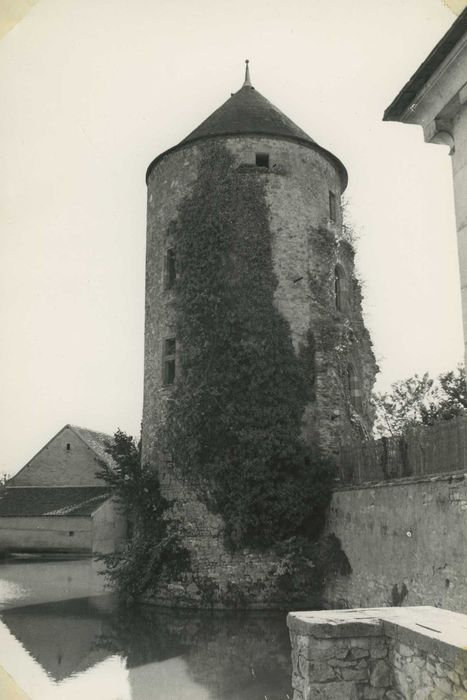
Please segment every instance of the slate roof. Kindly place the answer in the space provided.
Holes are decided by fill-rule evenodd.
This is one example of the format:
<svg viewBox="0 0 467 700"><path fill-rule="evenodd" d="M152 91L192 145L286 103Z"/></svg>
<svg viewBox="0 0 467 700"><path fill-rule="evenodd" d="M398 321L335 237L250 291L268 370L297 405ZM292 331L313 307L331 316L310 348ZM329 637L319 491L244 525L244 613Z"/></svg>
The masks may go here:
<svg viewBox="0 0 467 700"><path fill-rule="evenodd" d="M385 111L383 118L384 121L399 121L406 111L414 101L417 95L433 74L440 66L467 31L467 7L460 15L406 84Z"/></svg>
<svg viewBox="0 0 467 700"><path fill-rule="evenodd" d="M50 516L89 516L106 500L110 497L109 487L8 487L0 495L0 517L27 517Z"/></svg>
<svg viewBox="0 0 467 700"><path fill-rule="evenodd" d="M320 152L332 162L339 172L344 190L346 186L348 178L346 169L339 159L331 153L317 144L312 138L276 107L257 91L249 82L249 77L247 82L222 105L176 146L159 155L147 168L146 182L154 165L167 154L183 146L202 139L220 136L245 135L262 135L282 138L298 142Z"/></svg>

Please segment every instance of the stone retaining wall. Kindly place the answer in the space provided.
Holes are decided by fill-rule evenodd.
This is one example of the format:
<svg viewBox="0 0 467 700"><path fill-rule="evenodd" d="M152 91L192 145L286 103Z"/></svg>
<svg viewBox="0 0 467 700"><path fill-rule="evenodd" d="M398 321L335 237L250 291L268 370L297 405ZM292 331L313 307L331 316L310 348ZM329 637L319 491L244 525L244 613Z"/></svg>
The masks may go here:
<svg viewBox="0 0 467 700"><path fill-rule="evenodd" d="M294 700L446 700L450 699L467 700L467 616L435 608L422 607L291 613L288 617L292 646Z"/></svg>
<svg viewBox="0 0 467 700"><path fill-rule="evenodd" d="M409 605L432 605L467 614L467 560L465 556L465 534L467 526L467 474L459 473L407 478L352 487L342 487L333 493L326 528L338 537L350 564L351 575L338 576L328 582L325 594L331 608L350 608Z"/></svg>

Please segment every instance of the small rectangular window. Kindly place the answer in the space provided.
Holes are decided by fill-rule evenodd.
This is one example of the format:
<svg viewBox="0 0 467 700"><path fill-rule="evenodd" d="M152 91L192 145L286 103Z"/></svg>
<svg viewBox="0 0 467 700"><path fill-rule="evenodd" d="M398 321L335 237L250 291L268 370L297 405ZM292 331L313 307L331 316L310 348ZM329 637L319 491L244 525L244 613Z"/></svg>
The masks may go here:
<svg viewBox="0 0 467 700"><path fill-rule="evenodd" d="M164 341L163 354L163 383L167 385L174 383L175 379L176 365L176 342L175 338L169 338Z"/></svg>
<svg viewBox="0 0 467 700"><path fill-rule="evenodd" d="M260 167L269 168L269 154L265 153L256 153L256 166Z"/></svg>
<svg viewBox="0 0 467 700"><path fill-rule="evenodd" d="M337 218L337 209L336 196L334 192L330 191L329 192L329 217L331 222L336 222Z"/></svg>
<svg viewBox="0 0 467 700"><path fill-rule="evenodd" d="M74 531L69 531L69 535L70 537L74 536Z"/></svg>
<svg viewBox="0 0 467 700"><path fill-rule="evenodd" d="M67 443L66 446L66 450L69 451L71 450L71 446L70 443Z"/></svg>
<svg viewBox="0 0 467 700"><path fill-rule="evenodd" d="M174 286L176 279L176 258L174 249L168 249L166 254L165 263L165 288L170 290Z"/></svg>

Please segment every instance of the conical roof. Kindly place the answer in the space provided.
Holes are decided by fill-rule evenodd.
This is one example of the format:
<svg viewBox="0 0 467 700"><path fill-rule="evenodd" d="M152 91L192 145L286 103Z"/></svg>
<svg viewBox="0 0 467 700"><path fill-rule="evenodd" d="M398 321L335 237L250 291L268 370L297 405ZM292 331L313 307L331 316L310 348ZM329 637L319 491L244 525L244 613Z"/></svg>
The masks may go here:
<svg viewBox="0 0 467 700"><path fill-rule="evenodd" d="M165 155L175 150L198 140L221 136L252 135L261 135L281 138L298 142L320 152L332 162L339 172L342 182L343 190L347 184L347 172L340 160L331 153L319 145L290 119L262 95L251 85L247 61L246 72L244 83L240 90L235 93L176 146L158 156L150 165L147 173L147 177L154 165Z"/></svg>
<svg viewBox="0 0 467 700"><path fill-rule="evenodd" d="M203 137L224 135L251 134L261 134L273 136L278 136L311 143L315 143L309 136L262 95L252 86L244 85L239 91L234 94L184 139L181 143L185 144Z"/></svg>

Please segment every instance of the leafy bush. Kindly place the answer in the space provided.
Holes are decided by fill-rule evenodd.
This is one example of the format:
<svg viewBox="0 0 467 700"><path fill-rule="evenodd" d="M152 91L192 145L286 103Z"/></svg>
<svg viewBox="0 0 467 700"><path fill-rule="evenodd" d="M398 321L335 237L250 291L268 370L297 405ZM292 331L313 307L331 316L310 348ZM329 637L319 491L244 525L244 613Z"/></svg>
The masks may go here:
<svg viewBox="0 0 467 700"><path fill-rule="evenodd" d="M188 555L185 549L181 546L179 537L167 513L171 503L161 496L159 480L155 470L141 465L140 450L133 438L118 430L107 447L107 451L112 457L116 466L112 468L103 461L97 476L105 481L111 488L129 524L129 540L121 550L110 554L98 555L98 559L104 562L106 568L105 573L109 580L123 598L127 600L135 600L147 590L156 587L161 576L173 576L188 567Z"/></svg>
<svg viewBox="0 0 467 700"><path fill-rule="evenodd" d="M294 537L279 544L275 549L282 559L277 571L278 579L278 587L287 595L287 599L290 604L303 602L305 596L307 605L319 609L323 606L322 594L325 582L328 578L340 575L347 575L351 573L351 566L342 548L339 539L333 534L327 534L314 543L304 537Z"/></svg>

